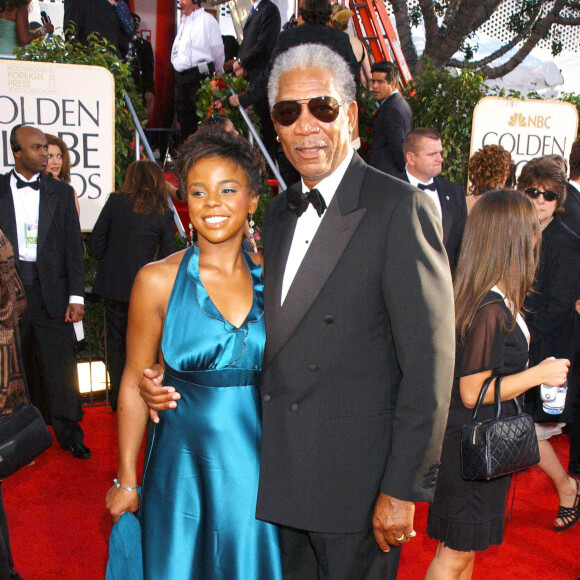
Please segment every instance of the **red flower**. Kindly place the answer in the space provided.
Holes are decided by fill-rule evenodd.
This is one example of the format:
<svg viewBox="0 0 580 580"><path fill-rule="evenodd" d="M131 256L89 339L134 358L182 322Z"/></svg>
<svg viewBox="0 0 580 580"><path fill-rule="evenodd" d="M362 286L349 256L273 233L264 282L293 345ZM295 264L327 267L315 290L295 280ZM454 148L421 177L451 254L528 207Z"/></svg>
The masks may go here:
<svg viewBox="0 0 580 580"><path fill-rule="evenodd" d="M220 109L222 108L222 104L221 101L217 100L216 100L214 104L214 105L216 109Z"/></svg>
<svg viewBox="0 0 580 580"><path fill-rule="evenodd" d="M218 85L220 89L227 89L228 87L228 85L219 78L218 81Z"/></svg>

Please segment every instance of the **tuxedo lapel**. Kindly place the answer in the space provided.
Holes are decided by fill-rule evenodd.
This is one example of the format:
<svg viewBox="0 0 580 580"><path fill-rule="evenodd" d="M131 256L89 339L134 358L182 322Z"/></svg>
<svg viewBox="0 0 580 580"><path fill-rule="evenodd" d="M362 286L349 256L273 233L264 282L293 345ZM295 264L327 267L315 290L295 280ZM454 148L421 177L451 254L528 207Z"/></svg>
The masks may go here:
<svg viewBox="0 0 580 580"><path fill-rule="evenodd" d="M274 320L280 310L282 287L285 268L297 221L296 213L286 211L286 203L280 203L276 209L277 213L271 217L271 223L276 224L275 234L270 236L268 243L267 254L266 272L267 280L264 300L266 320ZM275 333L274 325L269 325L268 335ZM301 190L301 181L291 187Z"/></svg>
<svg viewBox="0 0 580 580"><path fill-rule="evenodd" d="M440 202L442 214L443 238L444 243L447 243L453 220L453 203L448 191L446 189L444 182L435 176L434 181L437 188L437 192Z"/></svg>
<svg viewBox="0 0 580 580"><path fill-rule="evenodd" d="M0 177L0 228L13 246L16 263L19 261L19 252L14 205L12 193L10 186L10 173Z"/></svg>
<svg viewBox="0 0 580 580"><path fill-rule="evenodd" d="M297 325L307 312L329 278L366 211L366 208L357 209L362 183L366 169L364 162L355 154L351 163L330 204L294 279L282 306L272 310L273 317L268 325L267 343L263 366L265 370L294 331ZM274 284L275 299L280 305L282 279L295 227L285 229L281 236L280 258L276 263L276 268Z"/></svg>
<svg viewBox="0 0 580 580"><path fill-rule="evenodd" d="M40 179L41 183L40 194L39 214L38 235L38 252L42 248L47 236L56 208L57 198L54 194L50 178L42 173ZM60 233L57 229L57 234L60 239Z"/></svg>

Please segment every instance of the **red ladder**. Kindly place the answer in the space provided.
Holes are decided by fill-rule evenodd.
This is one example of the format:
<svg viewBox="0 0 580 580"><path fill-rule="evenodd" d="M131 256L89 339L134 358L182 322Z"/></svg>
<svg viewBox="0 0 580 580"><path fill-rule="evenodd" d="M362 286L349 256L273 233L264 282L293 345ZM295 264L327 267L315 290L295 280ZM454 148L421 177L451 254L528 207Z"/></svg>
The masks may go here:
<svg viewBox="0 0 580 580"><path fill-rule="evenodd" d="M406 87L412 80L412 76L403 53L396 33L392 25L386 9L383 0L357 0L349 2L349 7L355 14L353 21L356 32L360 40L368 44L375 62L386 61L392 61L393 57L399 69L402 82Z"/></svg>

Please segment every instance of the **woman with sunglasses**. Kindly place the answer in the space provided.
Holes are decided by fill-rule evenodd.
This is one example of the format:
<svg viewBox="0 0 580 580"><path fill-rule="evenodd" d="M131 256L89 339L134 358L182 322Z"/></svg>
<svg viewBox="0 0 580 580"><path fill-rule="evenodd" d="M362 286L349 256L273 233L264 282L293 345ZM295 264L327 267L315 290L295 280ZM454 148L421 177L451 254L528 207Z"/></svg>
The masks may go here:
<svg viewBox="0 0 580 580"><path fill-rule="evenodd" d="M518 189L531 199L536 209L542 231L542 245L539 265L534 286L525 303L525 318L531 333L530 366L547 357L561 357L570 358L574 325L574 309L580 270L580 239L563 224L559 215L563 212L567 189L566 175L559 165L551 159L537 158L527 163L522 169L517 185ZM560 434L565 423L570 417L570 404L575 394L567 392L567 404L562 414L548 414L545 409L554 410L542 400L542 389L538 386L532 390L526 398L526 408L535 419L540 451L540 468L551 478L558 493L560 506L554 524L555 531L564 531L580 520L580 484L566 473L549 441L550 437Z"/></svg>
<svg viewBox="0 0 580 580"><path fill-rule="evenodd" d="M507 475L487 481L472 481L462 479L460 450L462 426L470 422L473 410L484 382L489 377L503 376L501 384L502 414L516 414L515 405L511 401L539 383L557 386L565 382L569 360L547 360L527 369L529 332L521 315L524 300L533 282L539 254L540 228L533 204L515 190L493 190L482 196L469 215L466 224L454 282L457 351L455 373L450 406L434 500L429 509L427 534L440 542L425 580L469 580L472 576L476 553L503 542L505 506L511 478ZM479 418L488 419L494 416L494 380L485 397Z"/></svg>

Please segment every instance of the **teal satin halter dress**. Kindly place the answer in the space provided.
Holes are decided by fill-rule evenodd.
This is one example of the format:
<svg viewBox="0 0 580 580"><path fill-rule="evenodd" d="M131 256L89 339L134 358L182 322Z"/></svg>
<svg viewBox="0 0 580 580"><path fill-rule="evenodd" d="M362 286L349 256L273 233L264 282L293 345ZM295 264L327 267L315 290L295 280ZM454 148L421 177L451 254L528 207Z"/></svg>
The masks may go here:
<svg viewBox="0 0 580 580"><path fill-rule="evenodd" d="M201 282L199 271L199 249L194 246L187 250L179 268L169 303L163 333L162 348L165 364L164 384L174 386L181 395L177 408L160 413L160 423L155 426L144 474L142 511L144 571L146 580L282 580L277 527L255 518L259 471L261 431L258 381L263 355L265 339L262 268L243 253L253 283L253 305L244 323L238 328L230 324L215 307Z"/></svg>

